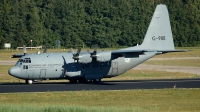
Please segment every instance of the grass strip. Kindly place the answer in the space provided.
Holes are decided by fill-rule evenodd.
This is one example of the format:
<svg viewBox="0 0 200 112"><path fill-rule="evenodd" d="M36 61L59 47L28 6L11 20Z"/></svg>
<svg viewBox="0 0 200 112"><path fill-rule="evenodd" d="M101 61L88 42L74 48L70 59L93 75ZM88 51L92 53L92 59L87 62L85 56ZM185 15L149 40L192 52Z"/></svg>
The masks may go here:
<svg viewBox="0 0 200 112"><path fill-rule="evenodd" d="M200 111L200 105L199 107L200 99L200 89L158 89L144 90L140 89L138 90L114 91L84 91L56 92L31 93L16 93L0 94L0 98L1 100L0 104L0 108L4 108L4 110L0 110L1 111L12 109L10 106L13 106L13 110L17 110L24 111L20 109L25 108L24 112L28 109L31 110L35 108L39 109L38 111L42 110L43 111L47 110L51 112L51 110L59 111L59 109L65 109L65 107L70 109L73 108L73 111L79 110L88 112L93 111L112 111L110 112L117 111L134 111L138 112L143 111L141 112L150 111L174 111L172 112L183 111L196 112Z"/></svg>
<svg viewBox="0 0 200 112"><path fill-rule="evenodd" d="M138 107L122 108L114 107L102 107L98 106L94 107L95 106L90 107L82 106L74 106L76 105L70 106L56 105L42 106L20 105L0 105L0 111L3 112L155 112L159 110L156 108L151 108L147 109Z"/></svg>

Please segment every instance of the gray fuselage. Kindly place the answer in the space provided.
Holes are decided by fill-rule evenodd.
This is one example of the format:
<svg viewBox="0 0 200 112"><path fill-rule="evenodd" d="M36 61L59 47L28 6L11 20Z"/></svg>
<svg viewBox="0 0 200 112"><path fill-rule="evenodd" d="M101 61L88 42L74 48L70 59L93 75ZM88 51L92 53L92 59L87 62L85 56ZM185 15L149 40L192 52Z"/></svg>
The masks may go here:
<svg viewBox="0 0 200 112"><path fill-rule="evenodd" d="M108 61L102 61L92 60L92 62L86 63L82 63L78 62L71 57L73 57L71 53L56 53L38 54L34 54L26 55L20 58L16 65L10 69L9 70L9 74L15 77L22 79L28 80L29 79L34 80L55 79L70 79L74 78L79 79L79 78L92 79L100 79L109 77L113 77L121 74L127 71L141 63L152 57L157 53L154 52L148 52L142 55L138 55L134 57L129 55L118 57L115 59L112 58ZM99 56L100 54L103 59L105 53L107 57L109 55L111 56L111 52L99 52ZM90 58L92 57L88 56L86 57Z"/></svg>

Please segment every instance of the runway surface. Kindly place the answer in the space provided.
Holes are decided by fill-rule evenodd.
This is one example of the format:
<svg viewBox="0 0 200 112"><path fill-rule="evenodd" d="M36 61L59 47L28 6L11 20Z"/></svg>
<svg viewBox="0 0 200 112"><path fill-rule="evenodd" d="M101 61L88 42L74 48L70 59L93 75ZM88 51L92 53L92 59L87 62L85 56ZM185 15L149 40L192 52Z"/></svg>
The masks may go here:
<svg viewBox="0 0 200 112"><path fill-rule="evenodd" d="M96 84L85 84L79 83L75 84L71 84L67 82L45 83L35 83L31 85L29 85L21 83L1 83L0 86L0 93L4 93L23 92L45 92L50 91L48 92L59 91L73 91L92 90L122 90L141 89L155 89L174 88L200 88L200 79L174 79L176 80L170 79L165 79L161 80L145 80L117 81L104 81L100 83Z"/></svg>
<svg viewBox="0 0 200 112"><path fill-rule="evenodd" d="M17 61L18 60L0 60L0 65L13 65L14 66Z"/></svg>

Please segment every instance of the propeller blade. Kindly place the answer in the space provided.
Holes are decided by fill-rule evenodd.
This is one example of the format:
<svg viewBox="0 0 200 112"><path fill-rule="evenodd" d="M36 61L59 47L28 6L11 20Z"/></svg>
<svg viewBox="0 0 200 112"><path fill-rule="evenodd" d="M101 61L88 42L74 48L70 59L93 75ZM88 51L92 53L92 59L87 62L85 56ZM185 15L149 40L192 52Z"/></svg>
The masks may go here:
<svg viewBox="0 0 200 112"><path fill-rule="evenodd" d="M90 54L91 54L90 50L88 48L87 52Z"/></svg>
<svg viewBox="0 0 200 112"><path fill-rule="evenodd" d="M74 61L79 59L79 55L81 51L81 49L80 47L76 53L74 53L74 51L71 47L71 50L70 50L73 55L73 57L71 57L75 60Z"/></svg>
<svg viewBox="0 0 200 112"><path fill-rule="evenodd" d="M97 51L98 45L96 44L94 48L94 51Z"/></svg>
<svg viewBox="0 0 200 112"><path fill-rule="evenodd" d="M48 52L47 51L47 48L45 46L43 52L44 53Z"/></svg>
<svg viewBox="0 0 200 112"><path fill-rule="evenodd" d="M95 58L97 53L98 45L97 43L94 47L94 51L92 52L90 52L89 48L87 51L91 56L89 57Z"/></svg>
<svg viewBox="0 0 200 112"><path fill-rule="evenodd" d="M70 52L74 55L75 54L73 49L71 47Z"/></svg>
<svg viewBox="0 0 200 112"><path fill-rule="evenodd" d="M98 47L97 43L94 47L94 49L93 53L89 53L91 54L91 57L96 57Z"/></svg>
<svg viewBox="0 0 200 112"><path fill-rule="evenodd" d="M26 46L24 44L23 48L23 52L25 56L26 54Z"/></svg>
<svg viewBox="0 0 200 112"><path fill-rule="evenodd" d="M81 51L81 48L79 48L76 54L79 55Z"/></svg>

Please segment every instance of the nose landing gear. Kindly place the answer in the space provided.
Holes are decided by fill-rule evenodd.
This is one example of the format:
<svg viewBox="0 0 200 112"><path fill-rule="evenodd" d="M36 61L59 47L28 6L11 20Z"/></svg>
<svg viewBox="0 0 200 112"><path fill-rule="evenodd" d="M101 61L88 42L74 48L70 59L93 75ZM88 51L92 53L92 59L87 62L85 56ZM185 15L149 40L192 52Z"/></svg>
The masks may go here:
<svg viewBox="0 0 200 112"><path fill-rule="evenodd" d="M32 84L34 82L31 80L25 80L25 83L28 84Z"/></svg>

